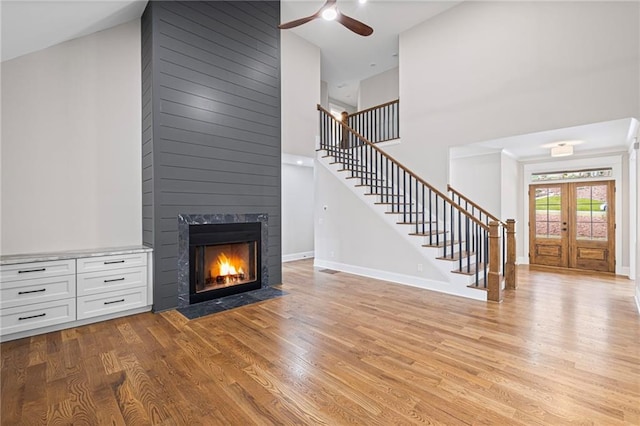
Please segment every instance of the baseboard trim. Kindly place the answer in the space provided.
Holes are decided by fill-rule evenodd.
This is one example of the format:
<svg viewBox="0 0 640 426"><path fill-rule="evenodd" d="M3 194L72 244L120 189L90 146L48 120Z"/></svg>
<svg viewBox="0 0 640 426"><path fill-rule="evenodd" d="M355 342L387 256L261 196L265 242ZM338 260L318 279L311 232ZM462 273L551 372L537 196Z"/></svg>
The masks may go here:
<svg viewBox="0 0 640 426"><path fill-rule="evenodd" d="M314 263L314 267L330 269L365 277L371 278L392 283L400 284L438 292L480 301L487 301L487 292L469 288L465 286L457 287L450 283L446 282L433 280L397 273L330 261L315 258Z"/></svg>
<svg viewBox="0 0 640 426"><path fill-rule="evenodd" d="M314 257L314 251L306 251L308 252L291 253L293 254L282 255L282 262L284 263L303 259L312 258Z"/></svg>
<svg viewBox="0 0 640 426"><path fill-rule="evenodd" d="M640 314L640 284L639 286L637 282L636 284L635 299L637 309L639 314Z"/></svg>

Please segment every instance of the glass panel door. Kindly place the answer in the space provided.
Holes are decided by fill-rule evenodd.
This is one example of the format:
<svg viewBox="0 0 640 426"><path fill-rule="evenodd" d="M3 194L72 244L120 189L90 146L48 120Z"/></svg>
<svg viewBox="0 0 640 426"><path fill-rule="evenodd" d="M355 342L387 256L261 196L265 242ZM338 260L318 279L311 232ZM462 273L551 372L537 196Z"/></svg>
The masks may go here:
<svg viewBox="0 0 640 426"><path fill-rule="evenodd" d="M613 180L612 181L596 182L576 183L572 185L573 212L572 217L574 225L571 233L570 260L570 267L575 268L611 272L615 271L614 218L613 212L615 206L613 200L615 189Z"/></svg>
<svg viewBox="0 0 640 426"><path fill-rule="evenodd" d="M567 267L568 247L566 235L567 225L566 198L566 184L545 184L541 185L532 185L529 192L530 200L530 263L549 266Z"/></svg>

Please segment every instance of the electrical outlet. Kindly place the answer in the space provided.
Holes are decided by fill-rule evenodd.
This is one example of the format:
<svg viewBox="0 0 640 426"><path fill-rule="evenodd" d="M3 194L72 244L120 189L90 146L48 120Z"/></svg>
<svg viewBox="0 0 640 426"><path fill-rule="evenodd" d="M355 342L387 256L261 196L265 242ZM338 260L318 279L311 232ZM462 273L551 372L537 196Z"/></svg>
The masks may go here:
<svg viewBox="0 0 640 426"><path fill-rule="evenodd" d="M330 257L333 258L334 258L334 251L331 251L330 253Z"/></svg>
<svg viewBox="0 0 640 426"><path fill-rule="evenodd" d="M417 270L418 272L422 272L423 270L423 264L419 263L417 265Z"/></svg>

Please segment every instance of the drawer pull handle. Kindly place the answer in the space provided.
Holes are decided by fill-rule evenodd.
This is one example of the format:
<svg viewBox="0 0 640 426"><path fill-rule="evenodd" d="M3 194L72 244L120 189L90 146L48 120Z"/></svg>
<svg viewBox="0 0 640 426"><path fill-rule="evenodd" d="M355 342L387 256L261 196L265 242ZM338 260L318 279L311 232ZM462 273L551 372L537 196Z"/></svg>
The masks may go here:
<svg viewBox="0 0 640 426"><path fill-rule="evenodd" d="M108 302L104 302L104 305L114 304L115 303L123 302L126 300L124 299L119 299L121 300L117 300Z"/></svg>
<svg viewBox="0 0 640 426"><path fill-rule="evenodd" d="M25 291L20 291L19 290L18 295L27 294L33 293L44 292L47 290L45 289L41 289L37 290Z"/></svg>
<svg viewBox="0 0 640 426"><path fill-rule="evenodd" d="M112 279L104 280L104 284L105 283L120 281L124 281L125 279L124 277L120 277L122 278Z"/></svg>
<svg viewBox="0 0 640 426"><path fill-rule="evenodd" d="M40 314L31 316L23 317L19 317L18 320L25 320L34 318L43 317L47 314L45 313Z"/></svg>
<svg viewBox="0 0 640 426"><path fill-rule="evenodd" d="M126 261L124 260L119 260L115 261L104 261L104 263L105 265L110 264L123 263Z"/></svg>
<svg viewBox="0 0 640 426"><path fill-rule="evenodd" d="M19 270L18 272L19 274L24 273L38 272L42 272L46 271L46 268L38 268L40 269L23 270Z"/></svg>

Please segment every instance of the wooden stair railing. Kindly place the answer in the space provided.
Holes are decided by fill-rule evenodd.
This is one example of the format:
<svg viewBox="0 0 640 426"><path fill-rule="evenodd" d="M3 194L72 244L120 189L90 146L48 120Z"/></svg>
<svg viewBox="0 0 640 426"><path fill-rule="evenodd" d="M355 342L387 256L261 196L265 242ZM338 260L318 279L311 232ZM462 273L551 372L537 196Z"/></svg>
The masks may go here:
<svg viewBox="0 0 640 426"><path fill-rule="evenodd" d="M456 262L458 268L452 272L473 276L473 283L470 287L487 289L490 300L502 301L501 283L499 279L501 262L500 235L501 222L485 223L472 215L450 198L425 181L362 135L332 116L329 111L318 105L320 116L320 150L327 151L327 156L342 166L342 171L347 173L347 179L358 179L356 186L367 188L367 195L377 196L379 204L386 204L392 213L398 214L401 218L399 224L410 226L410 235L424 237L424 247L437 247L444 253L439 259Z"/></svg>
<svg viewBox="0 0 640 426"><path fill-rule="evenodd" d="M516 251L515 228L515 219L509 219L505 222L500 220L457 190L450 185L447 185L447 191L451 194L451 198L468 212L483 222L488 224L492 221L496 221L500 223L502 228L502 240L503 238L502 250L503 268L505 279L505 287L508 289L517 289L517 284L515 270Z"/></svg>
<svg viewBox="0 0 640 426"><path fill-rule="evenodd" d="M373 143L383 142L399 138L399 100L395 100L351 114L343 113L343 123L350 127L357 133L361 135L369 141Z"/></svg>

